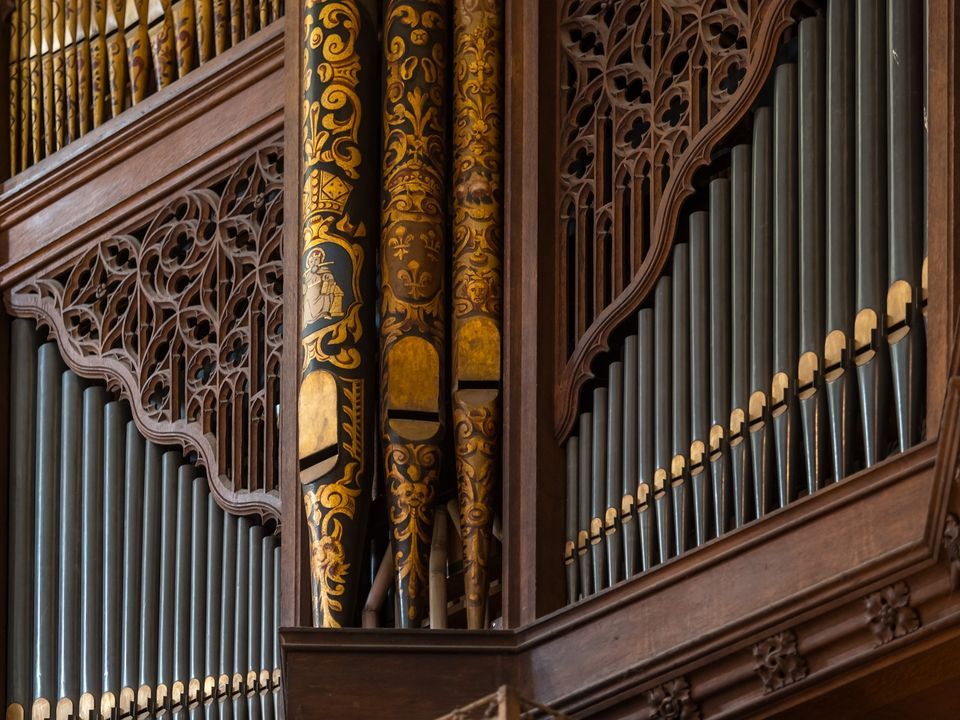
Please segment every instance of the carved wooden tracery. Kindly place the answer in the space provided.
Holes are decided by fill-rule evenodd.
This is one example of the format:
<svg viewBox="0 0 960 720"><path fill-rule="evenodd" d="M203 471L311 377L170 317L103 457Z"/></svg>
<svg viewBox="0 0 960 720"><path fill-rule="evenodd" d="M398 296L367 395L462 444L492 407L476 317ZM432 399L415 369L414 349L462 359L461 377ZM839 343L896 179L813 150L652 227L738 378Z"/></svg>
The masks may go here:
<svg viewBox="0 0 960 720"><path fill-rule="evenodd" d="M555 428L559 440L567 437L576 414L578 391L591 376L590 362L608 348L609 335L646 298L667 260L682 203L691 195L693 172L707 163L716 145L744 115L760 91L775 55L779 36L790 21L791 0L565 0L560 11L560 113L558 167L559 257L558 370Z"/></svg>
<svg viewBox="0 0 960 720"><path fill-rule="evenodd" d="M182 192L148 220L125 231L85 245L78 254L49 268L15 288L8 299L13 314L32 316L51 328L68 363L81 375L105 379L128 399L138 424L147 437L160 442L177 442L196 453L211 479L211 488L224 507L235 512L257 512L279 518L279 382L282 324L282 147L273 140L205 187Z"/></svg>

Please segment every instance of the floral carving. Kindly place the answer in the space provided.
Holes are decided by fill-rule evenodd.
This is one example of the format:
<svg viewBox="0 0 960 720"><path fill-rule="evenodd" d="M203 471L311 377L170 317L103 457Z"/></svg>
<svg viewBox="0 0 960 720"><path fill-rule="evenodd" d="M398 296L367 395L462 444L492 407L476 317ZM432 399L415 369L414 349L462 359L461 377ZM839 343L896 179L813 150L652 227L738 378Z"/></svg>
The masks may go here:
<svg viewBox="0 0 960 720"><path fill-rule="evenodd" d="M698 704L693 700L688 682L685 677L679 677L658 686L647 692L647 702L650 713L650 720L699 720L702 716Z"/></svg>
<svg viewBox="0 0 960 720"><path fill-rule="evenodd" d="M920 627L920 619L915 609L910 606L910 591L906 582L900 581L892 585L871 594L865 598L866 616L869 626L875 637L877 646L882 645L913 632Z"/></svg>
<svg viewBox="0 0 960 720"><path fill-rule="evenodd" d="M806 677L808 673L807 660L798 652L796 635L791 629L776 634L753 646L753 653L755 664L754 668L762 683L764 694L770 693L792 684Z"/></svg>
<svg viewBox="0 0 960 720"><path fill-rule="evenodd" d="M144 223L85 246L78 255L16 288L9 299L13 313L33 316L52 327L67 361L82 375L107 378L127 397L143 433L154 440L182 442L207 469L213 491L228 510L278 513L279 380L282 326L282 147L270 143L244 158L231 172L206 186L179 194Z"/></svg>
<svg viewBox="0 0 960 720"><path fill-rule="evenodd" d="M950 570L951 587L954 592L960 590L960 522L955 514L947 513L942 540L943 551Z"/></svg>
<svg viewBox="0 0 960 720"><path fill-rule="evenodd" d="M760 91L767 67L772 63L778 36L789 23L792 0L712 0L564 0L560 10L559 187L559 321L556 431L564 438L575 420L577 391L590 376L590 365L595 355L605 349L610 332L642 302L666 260L681 204L691 194L694 170L708 162L714 145L730 130Z"/></svg>

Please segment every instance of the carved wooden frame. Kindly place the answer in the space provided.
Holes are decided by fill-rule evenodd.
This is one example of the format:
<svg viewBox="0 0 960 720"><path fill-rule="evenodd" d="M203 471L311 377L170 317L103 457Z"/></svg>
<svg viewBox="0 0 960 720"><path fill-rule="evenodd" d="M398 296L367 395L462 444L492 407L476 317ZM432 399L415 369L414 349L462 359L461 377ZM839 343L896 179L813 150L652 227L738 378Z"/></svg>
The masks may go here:
<svg viewBox="0 0 960 720"><path fill-rule="evenodd" d="M121 115L0 186L0 282L6 306L17 314L41 317L63 336L63 319L55 312L27 302L16 291L29 281L46 275L123 230L145 227L178 191L209 215L215 199L208 191L192 189L222 185L241 159L276 140L282 124L282 22L277 22L190 74L185 80L159 92L141 103L135 111ZM202 462L218 477L214 435L201 426L189 427L184 422L162 423L132 402L141 432L157 441L176 442L197 450ZM279 519L280 500L276 492L243 493L211 479L211 489L227 510ZM106 379L130 397L140 398L139 383L123 377L123 362L87 358L69 348L61 336L61 347L78 374ZM279 223L282 199L272 206L273 218L265 224ZM257 203L255 191L248 199L251 210ZM279 192L283 184L277 176L274 192ZM263 202L253 212L265 212L267 203ZM275 302L278 320L284 304ZM271 241L279 252L280 236Z"/></svg>
<svg viewBox="0 0 960 720"><path fill-rule="evenodd" d="M651 70L657 76L643 88L650 94L631 101L620 99L628 117L646 118L650 126L643 142L653 147L636 149L644 156L653 173L649 205L650 224L647 237L649 245L632 277L592 321L586 319L573 344L569 343L565 309L571 305L568 299L566 253L558 250L558 294L555 333L557 339L554 432L561 443L570 432L576 413L580 388L593 377L591 363L609 348L609 339L616 329L648 296L662 272L674 242L681 205L693 194L693 174L708 163L716 146L745 116L766 82L779 46L780 35L791 23L791 12L797 0L772 0L765 2L726 0L727 10L718 10L715 3L669 3L669 13L691 17L697 41L690 41L690 31L664 32L670 44L659 53L665 60L688 50L683 43L694 42L694 50L705 55L704 67L716 66L709 73L726 68L727 52L721 60L711 55L711 44L703 39L711 22L735 21L748 46L734 58L745 61L742 80L728 97L720 98L708 92L712 113L702 127L691 107L674 124L659 121L665 105L681 98L691 106L695 101L689 88L681 93L677 86L687 86L690 81L665 84L656 67ZM563 138L563 150L557 159L558 179L555 212L563 212L564 198L580 192L594 192L596 188L577 192L575 188L592 184L578 181L570 166L577 151L590 153L582 132L574 133L575 141L568 143L570 118L565 117L563 101L557 101L558 138ZM599 73L586 86L596 85L602 79L611 87L618 78L624 84L630 79L617 60L608 63L603 58L586 60L581 71ZM662 0L637 0L629 6L653 25L655 16L668 11ZM600 1L575 3L578 16L594 12L602 15L610 6ZM626 4L615 15L614 22L629 15ZM562 228L557 228L558 248L563 245ZM598 152L599 138L593 138L592 152ZM583 104L585 99L580 91L573 102ZM615 200L610 202L613 215L618 215ZM661 193L656 186L661 179L665 182ZM564 22L561 17L560 36L564 37ZM574 345L570 355L565 351L568 344ZM616 28L610 27L609 35L614 36ZM605 79L612 72L617 78ZM591 33L581 30L587 39ZM635 263L640 253L633 253Z"/></svg>

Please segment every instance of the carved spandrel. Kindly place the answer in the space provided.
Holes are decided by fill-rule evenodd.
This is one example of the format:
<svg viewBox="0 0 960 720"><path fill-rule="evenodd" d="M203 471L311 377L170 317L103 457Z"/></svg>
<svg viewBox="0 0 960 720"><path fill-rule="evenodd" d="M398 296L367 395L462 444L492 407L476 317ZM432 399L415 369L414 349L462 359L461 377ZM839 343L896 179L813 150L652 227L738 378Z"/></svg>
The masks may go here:
<svg viewBox="0 0 960 720"><path fill-rule="evenodd" d="M579 389L591 376L591 361L607 348L608 338L650 292L669 254L680 208L692 191L692 174L707 162L715 146L745 113L759 92L774 57L780 33L789 23L794 0L720 0L708 4L694 0L565 0L561 7L559 42L558 212L559 306L555 432L560 440L567 436L574 420Z"/></svg>
<svg viewBox="0 0 960 720"><path fill-rule="evenodd" d="M12 291L7 301L13 315L32 316L51 328L69 365L80 375L104 379L128 399L141 432L155 441L179 443L205 466L220 504L232 511L279 516L279 384L282 335L282 147L272 142L256 150L209 185L178 194L147 221L84 246L79 254L44 270Z"/></svg>

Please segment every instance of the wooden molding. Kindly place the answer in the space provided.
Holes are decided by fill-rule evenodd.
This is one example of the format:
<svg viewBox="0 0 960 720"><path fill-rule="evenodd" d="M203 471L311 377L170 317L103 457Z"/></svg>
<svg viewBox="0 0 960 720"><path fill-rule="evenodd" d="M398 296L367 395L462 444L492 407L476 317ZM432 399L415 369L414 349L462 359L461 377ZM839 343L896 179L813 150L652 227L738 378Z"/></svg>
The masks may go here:
<svg viewBox="0 0 960 720"><path fill-rule="evenodd" d="M0 287L6 288L91 238L108 233L117 226L146 215L175 192L199 183L254 145L277 133L282 126L283 23L281 19L90 133L0 185Z"/></svg>

